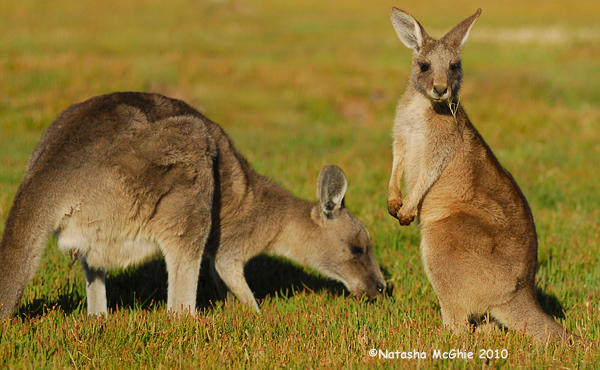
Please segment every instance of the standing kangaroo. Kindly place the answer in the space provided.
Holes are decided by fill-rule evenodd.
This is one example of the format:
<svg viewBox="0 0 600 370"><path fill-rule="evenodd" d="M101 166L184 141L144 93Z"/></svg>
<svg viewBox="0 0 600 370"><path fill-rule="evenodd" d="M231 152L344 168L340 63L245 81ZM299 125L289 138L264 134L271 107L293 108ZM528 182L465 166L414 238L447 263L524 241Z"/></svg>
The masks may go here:
<svg viewBox="0 0 600 370"><path fill-rule="evenodd" d="M398 105L394 125L393 163L388 196L388 211L403 225L408 225L418 216L421 233L421 251L426 273L439 300L444 325L456 333L466 331L469 317L489 314L507 327L522 330L539 340L550 338L565 338L567 334L564 329L543 311L536 299L534 285L537 260L537 235L531 211L525 198L510 173L502 167L486 143L470 121L458 97L462 74L460 52L481 9L460 23L438 41L430 37L418 21L402 10L393 7L391 14L392 23L399 38L413 53L410 82ZM402 200L400 184L403 175L408 193Z"/></svg>
<svg viewBox="0 0 600 370"><path fill-rule="evenodd" d="M0 318L9 318L17 308L26 285L36 270L49 234L55 230L60 250L79 252L85 273L88 314L106 313L105 268L120 268L141 263L159 253L164 256L168 273L168 310L195 310L197 283L204 250L211 260L213 277L221 289L226 287L243 303L259 310L257 303L244 277L244 263L261 252L279 254L314 268L326 275L343 283L351 293L364 293L373 298L384 292L385 282L375 259L368 231L343 205L347 183L343 172L337 166L324 166L318 177L318 203L299 199L253 170L220 127L183 102L154 94L132 93L116 93L90 99L67 109L47 129L29 161L25 177L19 188L7 220L0 248Z"/></svg>

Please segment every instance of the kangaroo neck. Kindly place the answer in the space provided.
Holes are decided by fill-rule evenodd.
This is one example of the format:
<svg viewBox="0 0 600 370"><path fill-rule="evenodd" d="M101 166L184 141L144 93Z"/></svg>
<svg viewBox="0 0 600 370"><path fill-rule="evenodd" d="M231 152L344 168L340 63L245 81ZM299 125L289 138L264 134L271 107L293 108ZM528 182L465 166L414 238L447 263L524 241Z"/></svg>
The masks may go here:
<svg viewBox="0 0 600 370"><path fill-rule="evenodd" d="M314 268L319 268L317 263L321 238L319 227L315 220L317 216L315 212L320 209L317 203L295 197L293 206L289 207L287 212L283 212L284 217L279 218L279 231L274 239L272 244L268 247L267 252L283 256L301 264L307 265Z"/></svg>
<svg viewBox="0 0 600 370"><path fill-rule="evenodd" d="M302 263L298 259L301 255L291 246L286 248L286 241L293 241L299 238L311 239L306 234L312 234L316 226L311 219L311 209L314 205L312 202L299 198L266 177L257 173L240 153L235 148L232 142L216 124L212 129L213 137L217 143L218 151L216 166L217 192L215 200L219 215L217 228L220 240L243 240L248 249L257 253L261 251L269 251L286 256ZM290 236L294 234L297 238Z"/></svg>
<svg viewBox="0 0 600 370"><path fill-rule="evenodd" d="M399 115L419 126L422 124L438 126L443 125L447 125L451 127L461 128L468 124L468 118L459 96L454 97L450 100L442 101L434 101L424 95L413 86L410 82L399 104Z"/></svg>

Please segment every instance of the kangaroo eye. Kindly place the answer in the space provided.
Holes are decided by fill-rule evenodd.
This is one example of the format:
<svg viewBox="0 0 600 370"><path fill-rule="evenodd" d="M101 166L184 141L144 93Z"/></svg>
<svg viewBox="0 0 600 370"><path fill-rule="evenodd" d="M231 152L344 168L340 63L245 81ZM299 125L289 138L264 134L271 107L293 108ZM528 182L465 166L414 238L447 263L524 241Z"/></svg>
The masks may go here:
<svg viewBox="0 0 600 370"><path fill-rule="evenodd" d="M422 73L423 72L427 72L430 68L430 64L428 63L419 63L419 67Z"/></svg>
<svg viewBox="0 0 600 370"><path fill-rule="evenodd" d="M363 253L363 249L361 247L354 245L350 245L349 247L352 254L357 255L359 255Z"/></svg>
<svg viewBox="0 0 600 370"><path fill-rule="evenodd" d="M455 62L457 63L453 63L450 65L450 69L454 71L455 71L461 68L461 62Z"/></svg>

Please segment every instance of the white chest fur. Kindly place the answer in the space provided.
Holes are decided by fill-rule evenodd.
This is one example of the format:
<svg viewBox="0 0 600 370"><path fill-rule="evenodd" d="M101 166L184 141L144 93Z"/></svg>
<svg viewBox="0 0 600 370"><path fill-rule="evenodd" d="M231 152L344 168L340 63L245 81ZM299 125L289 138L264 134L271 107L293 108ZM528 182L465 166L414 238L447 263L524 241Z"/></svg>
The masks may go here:
<svg viewBox="0 0 600 370"><path fill-rule="evenodd" d="M404 181L409 191L414 185L424 164L424 155L427 143L426 136L427 132L426 113L431 106L429 100L420 94L416 94L408 99L403 99L398 106L395 119L394 128L394 135L399 136L404 143Z"/></svg>

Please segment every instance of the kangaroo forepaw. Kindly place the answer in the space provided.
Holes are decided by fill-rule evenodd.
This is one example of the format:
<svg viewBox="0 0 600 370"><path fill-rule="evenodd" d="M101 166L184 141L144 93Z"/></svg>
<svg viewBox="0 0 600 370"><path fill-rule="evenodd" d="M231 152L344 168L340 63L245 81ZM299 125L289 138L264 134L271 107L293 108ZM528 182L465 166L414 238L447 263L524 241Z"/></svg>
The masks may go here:
<svg viewBox="0 0 600 370"><path fill-rule="evenodd" d="M416 215L416 211L412 211L406 212L407 211L401 208L397 212L395 217L397 218L400 224L401 225L406 226L408 225L415 219Z"/></svg>
<svg viewBox="0 0 600 370"><path fill-rule="evenodd" d="M397 217L400 224L400 225L405 226L410 225L410 223L414 220L415 216L413 215L400 215Z"/></svg>
<svg viewBox="0 0 600 370"><path fill-rule="evenodd" d="M392 199L388 199L388 211L393 218L398 218L398 213L401 208L403 204L401 198L394 198Z"/></svg>

